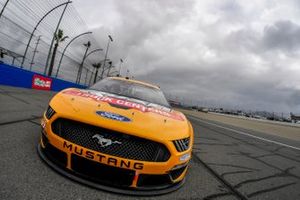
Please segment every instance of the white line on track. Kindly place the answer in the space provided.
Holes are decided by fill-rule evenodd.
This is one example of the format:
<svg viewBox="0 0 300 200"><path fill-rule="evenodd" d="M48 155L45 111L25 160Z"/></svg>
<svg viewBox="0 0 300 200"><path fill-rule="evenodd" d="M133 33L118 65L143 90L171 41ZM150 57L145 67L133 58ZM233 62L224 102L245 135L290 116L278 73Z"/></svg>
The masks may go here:
<svg viewBox="0 0 300 200"><path fill-rule="evenodd" d="M296 147L290 145L275 141L267 139L261 137L255 136L251 134L243 132L244 131L240 131L230 128L226 127L213 123L205 121L195 117L189 115L189 117L191 117L195 119L204 123L212 125L216 127L217 127L234 132L242 135L246 135L246 136L258 139L264 141L272 143L286 147L293 149L298 150L300 151L300 148Z"/></svg>

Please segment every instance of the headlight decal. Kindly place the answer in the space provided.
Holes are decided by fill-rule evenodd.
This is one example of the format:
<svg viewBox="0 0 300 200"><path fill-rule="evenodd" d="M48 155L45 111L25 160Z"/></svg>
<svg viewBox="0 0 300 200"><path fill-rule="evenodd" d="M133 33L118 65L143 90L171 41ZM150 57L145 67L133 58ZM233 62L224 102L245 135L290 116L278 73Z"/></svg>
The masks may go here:
<svg viewBox="0 0 300 200"><path fill-rule="evenodd" d="M189 159L190 157L190 153L189 153L182 155L179 160L181 161L185 161Z"/></svg>

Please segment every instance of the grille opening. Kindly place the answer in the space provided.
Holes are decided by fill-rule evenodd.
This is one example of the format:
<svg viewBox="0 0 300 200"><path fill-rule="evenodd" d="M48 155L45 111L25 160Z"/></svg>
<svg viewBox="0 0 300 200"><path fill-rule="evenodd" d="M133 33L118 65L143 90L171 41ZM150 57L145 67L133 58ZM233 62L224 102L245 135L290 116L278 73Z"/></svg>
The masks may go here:
<svg viewBox="0 0 300 200"><path fill-rule="evenodd" d="M52 107L48 106L47 110L45 114L45 115L48 120L52 118L52 117L55 113L54 109Z"/></svg>
<svg viewBox="0 0 300 200"><path fill-rule="evenodd" d="M137 186L142 187L160 186L168 186L172 183L168 174L159 175L145 174L140 174L138 179Z"/></svg>
<svg viewBox="0 0 300 200"><path fill-rule="evenodd" d="M188 138L186 138L178 140L174 140L173 143L175 146L177 151L180 152L186 151L189 147L190 140L189 136Z"/></svg>
<svg viewBox="0 0 300 200"><path fill-rule="evenodd" d="M67 119L59 118L52 123L52 131L59 136L71 142L86 148L94 150L98 152L119 157L128 159L144 161L161 162L167 161L170 157L170 153L166 147L162 144L157 142L141 138L110 130ZM105 147L101 147L98 143L98 139L92 137L97 134L103 136L103 138L108 139L112 141L118 141L118 143L114 143L110 145Z"/></svg>
<svg viewBox="0 0 300 200"><path fill-rule="evenodd" d="M74 154L73 153L71 157L72 161L72 169L80 175L90 180L102 183L102 184L113 185L128 187L131 185L135 175L135 171L133 170L124 169L106 165L93 161L87 159Z"/></svg>
<svg viewBox="0 0 300 200"><path fill-rule="evenodd" d="M64 168L67 166L67 154L54 147L54 146L47 142L46 143L46 144L44 143L46 146L44 150L43 150L48 159L52 160L51 161ZM44 137L43 140L44 141L45 141Z"/></svg>
<svg viewBox="0 0 300 200"><path fill-rule="evenodd" d="M170 173L171 176L173 180L175 180L183 173L187 166L183 166L185 167L182 167L178 169L172 170Z"/></svg>

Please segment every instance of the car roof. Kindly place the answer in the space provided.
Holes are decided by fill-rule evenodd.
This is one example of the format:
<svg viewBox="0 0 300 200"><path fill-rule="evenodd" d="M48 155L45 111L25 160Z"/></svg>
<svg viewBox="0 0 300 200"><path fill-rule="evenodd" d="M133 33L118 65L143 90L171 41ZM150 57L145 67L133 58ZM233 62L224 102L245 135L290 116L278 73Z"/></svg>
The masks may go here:
<svg viewBox="0 0 300 200"><path fill-rule="evenodd" d="M112 79L125 81L139 84L143 85L157 89L160 89L159 86L154 85L152 84L137 80L129 79L130 78L116 77L109 77Z"/></svg>

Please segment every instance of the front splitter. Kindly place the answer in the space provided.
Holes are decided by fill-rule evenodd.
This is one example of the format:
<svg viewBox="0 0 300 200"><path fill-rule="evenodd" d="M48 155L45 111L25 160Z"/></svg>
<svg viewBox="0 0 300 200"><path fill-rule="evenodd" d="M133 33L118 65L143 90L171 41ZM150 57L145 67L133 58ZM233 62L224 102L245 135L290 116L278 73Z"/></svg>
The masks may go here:
<svg viewBox="0 0 300 200"><path fill-rule="evenodd" d="M95 182L90 181L86 179L80 177L80 175L75 172L68 169L64 169L56 165L49 159L47 157L44 153L40 144L38 144L37 149L39 155L42 160L46 163L53 169L59 173L75 181L89 186L98 189L115 193L128 195L139 196L149 196L166 194L177 190L181 187L182 187L185 181L185 178L181 181L170 186L166 187L162 189L152 188L145 188L128 189L118 188L100 184Z"/></svg>

